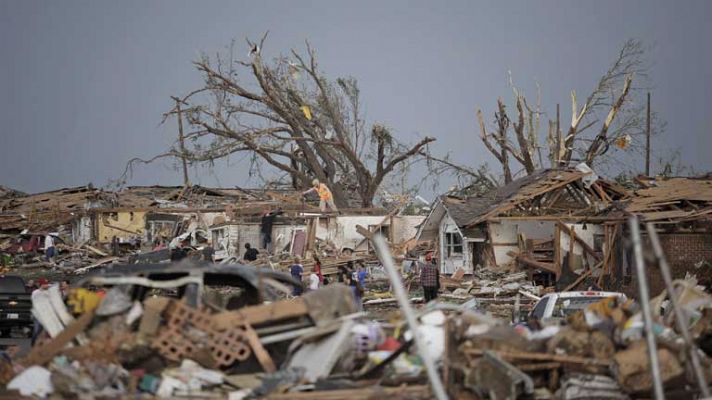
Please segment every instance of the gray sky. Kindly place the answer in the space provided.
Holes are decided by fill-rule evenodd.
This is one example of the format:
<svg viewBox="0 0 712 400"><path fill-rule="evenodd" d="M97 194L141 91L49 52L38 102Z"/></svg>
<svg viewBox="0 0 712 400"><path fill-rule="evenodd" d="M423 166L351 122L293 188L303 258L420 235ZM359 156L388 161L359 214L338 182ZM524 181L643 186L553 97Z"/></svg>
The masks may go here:
<svg viewBox="0 0 712 400"><path fill-rule="evenodd" d="M175 138L175 122L160 125L162 114L171 107L169 96L184 93L200 85L200 76L190 63L202 52L220 52L234 37L241 46L245 37L257 38L268 29L270 33L265 50L268 55L284 53L308 39L317 50L321 67L331 78L351 75L358 79L368 120L382 122L391 127L402 141L414 141L427 134L439 138L434 150L442 154L451 150L454 160L472 165L491 160L477 136L474 108L480 106L490 116L498 96L512 98L507 83L508 69L527 94L534 96L534 81L541 83L544 109L553 115L557 101L562 104L562 122L570 120L569 91L587 95L626 38L639 38L652 47L653 106L668 123L666 137L656 145L660 152L679 147L684 162L703 172L712 169L712 139L707 129L712 125L712 45L712 1L522 1L518 2L326 1L5 1L0 3L0 184L31 192L90 183L100 186L121 173L127 159L136 156L149 157L166 149ZM192 180L200 184L255 186L245 182L245 167L235 159L228 165L220 164L213 172L192 170ZM178 184L182 178L171 162L136 169L131 184Z"/></svg>

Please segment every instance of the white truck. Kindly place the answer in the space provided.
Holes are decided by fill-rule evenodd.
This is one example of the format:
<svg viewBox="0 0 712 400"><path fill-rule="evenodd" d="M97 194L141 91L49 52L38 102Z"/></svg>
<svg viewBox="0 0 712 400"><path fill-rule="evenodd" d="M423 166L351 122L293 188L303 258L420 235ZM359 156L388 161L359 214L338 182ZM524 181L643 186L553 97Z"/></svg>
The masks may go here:
<svg viewBox="0 0 712 400"><path fill-rule="evenodd" d="M529 320L537 320L543 325L555 325L562 324L568 315L584 309L589 305L605 298L613 297L617 297L623 301L627 299L625 294L616 292L594 291L573 291L569 292L561 292L545 294L534 306L529 314Z"/></svg>

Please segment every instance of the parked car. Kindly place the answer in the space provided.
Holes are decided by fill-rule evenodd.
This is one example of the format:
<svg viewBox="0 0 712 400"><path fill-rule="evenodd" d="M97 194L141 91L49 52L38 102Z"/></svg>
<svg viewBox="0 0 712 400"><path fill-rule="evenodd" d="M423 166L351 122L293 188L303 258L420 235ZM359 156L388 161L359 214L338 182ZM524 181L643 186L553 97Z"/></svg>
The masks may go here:
<svg viewBox="0 0 712 400"><path fill-rule="evenodd" d="M133 264L114 264L100 270L92 271L75 283L74 287L106 287L122 285L128 287L132 300L141 300L159 290L161 295L182 298L189 304L194 306L202 303L207 292L218 290L228 297L225 308L234 309L249 305L256 305L265 300L274 301L291 292L294 286L300 286L302 283L293 279L290 274L278 271L241 264L216 264L191 260L185 260L177 263Z"/></svg>
<svg viewBox="0 0 712 400"><path fill-rule="evenodd" d="M0 335L3 337L11 337L14 331L18 331L24 336L31 335L33 326L31 293L28 293L23 278L15 276L4 275L0 277Z"/></svg>
<svg viewBox="0 0 712 400"><path fill-rule="evenodd" d="M616 292L592 291L573 291L569 292L561 292L545 294L534 306L528 316L528 321L536 320L543 325L557 325L564 324L567 316L585 308L591 304L610 297L617 297L624 302L627 299L625 294Z"/></svg>

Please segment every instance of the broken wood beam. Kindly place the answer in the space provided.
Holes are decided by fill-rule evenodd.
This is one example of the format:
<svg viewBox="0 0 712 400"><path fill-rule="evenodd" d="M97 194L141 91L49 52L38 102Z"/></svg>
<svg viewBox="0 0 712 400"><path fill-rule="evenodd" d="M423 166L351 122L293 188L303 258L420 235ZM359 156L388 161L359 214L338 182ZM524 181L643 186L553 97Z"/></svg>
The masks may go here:
<svg viewBox="0 0 712 400"><path fill-rule="evenodd" d="M540 353L517 351L492 351L501 357L510 360L532 360L539 361L556 362L564 364L583 365L606 367L610 367L612 363L612 360L607 360L584 357L544 353ZM482 356L488 350L478 349L463 349L464 353L473 356Z"/></svg>
<svg viewBox="0 0 712 400"><path fill-rule="evenodd" d="M584 251L591 255L597 261L601 261L601 257L597 254L593 248L575 233L575 231L560 221L557 221L557 226L582 247Z"/></svg>
<svg viewBox="0 0 712 400"><path fill-rule="evenodd" d="M265 372L270 373L274 373L277 369L273 360L269 354L265 349L260 341L258 336L254 329L249 324L245 324L246 329L245 334L247 338L249 344L255 356Z"/></svg>
<svg viewBox="0 0 712 400"><path fill-rule="evenodd" d="M512 252L508 252L508 256L509 255L513 257L519 262L529 267L538 269L542 269L547 271L558 275L558 271L559 272L554 263L547 263L535 260L528 257L524 255Z"/></svg>
<svg viewBox="0 0 712 400"><path fill-rule="evenodd" d="M360 225L356 225L356 228L357 232L366 238L370 240L372 240L375 234L366 228Z"/></svg>
<svg viewBox="0 0 712 400"><path fill-rule="evenodd" d="M44 365L50 361L66 347L73 339L87 328L93 319L96 309L95 308L88 311L62 330L59 334L48 342L42 345L33 348L31 352L24 359L18 360L18 364L28 367L34 365Z"/></svg>
<svg viewBox="0 0 712 400"><path fill-rule="evenodd" d="M225 330L234 326L239 323L246 323L252 326L264 323L298 317L308 315L308 308L305 301L301 298L294 298L294 299L278 301L268 304L245 307L238 310L224 311L212 316L217 330Z"/></svg>
<svg viewBox="0 0 712 400"><path fill-rule="evenodd" d="M312 391L304 392L292 392L273 394L266 397L267 399L276 400L313 399L318 400L341 400L346 399L365 400L369 400L381 398L392 397L407 399L432 399L431 391L428 385L404 385L397 387L391 387L373 386L372 384L361 388Z"/></svg>
<svg viewBox="0 0 712 400"><path fill-rule="evenodd" d="M105 252L87 244L84 244L82 247L87 249L96 254L102 257L106 257L110 255L109 254Z"/></svg>

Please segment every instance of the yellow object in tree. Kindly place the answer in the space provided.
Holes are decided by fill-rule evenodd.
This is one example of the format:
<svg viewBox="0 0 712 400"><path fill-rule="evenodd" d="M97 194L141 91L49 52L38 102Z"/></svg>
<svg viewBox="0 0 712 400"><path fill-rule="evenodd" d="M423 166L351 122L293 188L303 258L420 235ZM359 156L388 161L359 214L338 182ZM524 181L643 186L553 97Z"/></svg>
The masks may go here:
<svg viewBox="0 0 712 400"><path fill-rule="evenodd" d="M100 295L92 291L82 288L73 288L69 290L67 301L68 306L73 314L78 315L94 309L98 306L102 299Z"/></svg>
<svg viewBox="0 0 712 400"><path fill-rule="evenodd" d="M300 108L304 115L307 120L312 120L312 115L310 107L306 105L304 105L300 107Z"/></svg>
<svg viewBox="0 0 712 400"><path fill-rule="evenodd" d="M632 138L631 136L626 134L626 135L620 137L615 140L615 145L619 148L624 150L625 149L630 146L632 142Z"/></svg>

